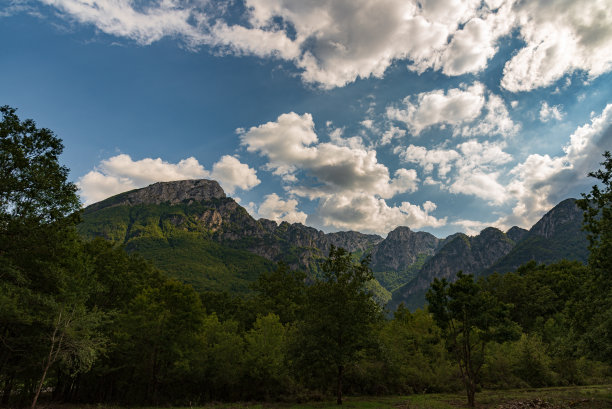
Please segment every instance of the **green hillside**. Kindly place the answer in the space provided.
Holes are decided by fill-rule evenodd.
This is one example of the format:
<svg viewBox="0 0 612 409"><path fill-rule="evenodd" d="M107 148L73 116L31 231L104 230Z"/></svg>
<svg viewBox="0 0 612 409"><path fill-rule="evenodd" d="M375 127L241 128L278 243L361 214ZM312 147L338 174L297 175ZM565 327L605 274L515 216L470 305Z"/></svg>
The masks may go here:
<svg viewBox="0 0 612 409"><path fill-rule="evenodd" d="M192 285L197 290L228 291L234 293L244 293L250 291L250 285L262 271L270 271L275 268L275 263L245 250L230 248L213 240L214 231L206 228L205 224L198 221L198 216L213 208L214 200L209 203L196 202L189 204L170 205L166 204L154 205L118 206L88 209L84 212L83 221L78 227L80 234L87 238L102 237L125 246L129 252L136 251L170 276Z"/></svg>

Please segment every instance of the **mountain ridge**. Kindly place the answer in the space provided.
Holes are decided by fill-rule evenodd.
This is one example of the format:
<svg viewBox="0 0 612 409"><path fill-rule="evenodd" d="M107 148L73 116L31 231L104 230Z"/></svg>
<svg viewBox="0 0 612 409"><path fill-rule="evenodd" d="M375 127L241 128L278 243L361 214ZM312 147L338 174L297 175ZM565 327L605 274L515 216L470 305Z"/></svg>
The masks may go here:
<svg viewBox="0 0 612 409"><path fill-rule="evenodd" d="M343 247L358 257L371 253L371 265L377 280L388 292L393 291L391 306L404 302L412 308L422 306L424 292L434 277L453 279L457 271L479 275L489 274L496 268L512 268L518 262L536 259L534 252L541 248L547 262L556 261L564 251L575 259L586 261L586 237L574 234L579 227L574 199L567 199L552 209L528 231L515 226L505 232L489 226L474 237L459 232L440 239L429 233L412 230L405 226L399 226L384 237L352 231L328 233L299 223L277 222L263 218L256 220L232 198L228 197L216 181L203 179L159 183L119 194L89 206L83 210L83 222L78 229L86 237L102 237L123 244L129 251L138 251L181 280L192 283L198 289L219 289L234 292L249 292L249 283L256 279L258 267L265 271L274 268L274 263L282 261L295 269L303 269L313 276L319 274L319 261L325 257L331 246ZM571 231L574 235L573 240L558 237ZM177 265L164 261L161 257L167 257ZM388 293L382 298L392 298Z"/></svg>

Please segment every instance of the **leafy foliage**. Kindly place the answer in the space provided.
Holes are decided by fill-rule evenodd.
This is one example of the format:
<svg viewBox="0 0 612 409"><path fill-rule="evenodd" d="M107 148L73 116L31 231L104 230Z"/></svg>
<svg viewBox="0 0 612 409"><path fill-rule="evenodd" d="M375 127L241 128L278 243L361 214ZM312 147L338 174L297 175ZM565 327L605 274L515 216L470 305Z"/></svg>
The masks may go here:
<svg viewBox="0 0 612 409"><path fill-rule="evenodd" d="M575 309L574 324L577 332L582 334L582 348L590 357L603 360L608 363L612 363L612 154L608 151L603 154L605 160L601 164L603 168L588 174L597 179L601 185L594 185L590 193L583 195L583 199L577 202L584 211L584 228L588 234L589 242L589 267L592 274L586 284L585 296L579 308Z"/></svg>
<svg viewBox="0 0 612 409"><path fill-rule="evenodd" d="M302 368L308 368L308 372L326 378L335 372L337 403L342 404L343 377L345 368L357 360L357 354L369 343L374 323L380 318L380 309L363 286L373 278L369 265L369 259L364 259L359 263L355 263L350 253L341 248L331 247L329 256L322 266L323 278L316 280L314 284L308 288L304 321L299 326L299 335L301 339L299 360Z"/></svg>
<svg viewBox="0 0 612 409"><path fill-rule="evenodd" d="M514 337L518 332L518 327L508 319L508 306L501 303L489 292L483 290L481 286L473 280L473 276L458 272L456 282L449 284L445 279L441 280L435 279L426 295L429 305L428 309L433 315L435 322L441 329L448 349L454 356L459 366L467 394L469 407L474 407L476 387L479 382L480 371L485 361L485 350L487 343L494 341L499 342Z"/></svg>

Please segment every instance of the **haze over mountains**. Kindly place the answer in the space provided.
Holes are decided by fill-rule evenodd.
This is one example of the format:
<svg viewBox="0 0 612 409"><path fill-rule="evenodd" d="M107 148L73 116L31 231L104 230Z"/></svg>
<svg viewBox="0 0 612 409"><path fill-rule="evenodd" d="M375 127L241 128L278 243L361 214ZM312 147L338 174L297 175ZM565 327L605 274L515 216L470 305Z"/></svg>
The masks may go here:
<svg viewBox="0 0 612 409"><path fill-rule="evenodd" d="M411 309L422 307L425 301L424 295L434 277L453 279L458 271L479 276L495 272L508 272L531 260L546 263L566 259L585 262L588 254L586 235L581 231L582 213L575 205L575 199L566 199L553 208L529 230L513 227L506 232L490 227L471 237L459 232L442 239L425 232L415 232L401 225L385 237L351 231L328 233L297 223L292 224L264 219L256 220L232 198L227 196L216 181L202 179L156 183L145 188L122 193L85 208L79 231L85 238L101 237L124 245L128 251L137 251L171 276L191 284L198 290L227 291L233 293L247 293L260 272L274 270L276 262L283 261L293 268L302 269L312 276L319 273L318 261L326 256L331 246L344 247L358 258L371 253L371 266L377 281L371 287L381 304L390 301L388 307L393 311L402 301Z"/></svg>

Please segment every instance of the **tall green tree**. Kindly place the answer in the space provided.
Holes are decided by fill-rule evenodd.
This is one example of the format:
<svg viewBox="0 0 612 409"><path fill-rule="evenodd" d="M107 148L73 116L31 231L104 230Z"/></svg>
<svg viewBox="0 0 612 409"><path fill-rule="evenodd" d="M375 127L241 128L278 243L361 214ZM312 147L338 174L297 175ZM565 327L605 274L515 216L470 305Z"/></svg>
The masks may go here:
<svg viewBox="0 0 612 409"><path fill-rule="evenodd" d="M373 340L373 326L380 317L381 311L369 292L363 286L374 277L367 258L356 264L351 254L342 248L331 247L328 258L322 263L322 278L317 279L307 292L307 306L303 322L300 329L300 336L302 340L300 361L319 375L335 371L337 404L342 404L343 381L345 368L356 361L359 353Z"/></svg>
<svg viewBox="0 0 612 409"><path fill-rule="evenodd" d="M518 326L509 319L508 306L501 303L490 293L482 289L479 283L475 282L472 275L468 275L458 272L456 282L448 283L446 279L439 280L435 279L426 295L430 310L437 325L441 328L448 349L454 356L458 364L466 391L469 407L475 407L475 394L479 379L480 371L485 361L485 350L487 343L494 341L500 342L511 339L519 334Z"/></svg>
<svg viewBox="0 0 612 409"><path fill-rule="evenodd" d="M258 293L256 301L265 314L270 312L277 315L283 324L296 321L302 317L306 300L306 274L300 271L291 270L287 264L281 262L276 270L269 272L262 272L259 276L254 288Z"/></svg>
<svg viewBox="0 0 612 409"><path fill-rule="evenodd" d="M281 395L289 385L289 376L286 359L287 343L287 328L283 326L276 314L259 315L253 328L244 334L246 348L245 359L249 383L255 392L253 397L269 399L274 394Z"/></svg>
<svg viewBox="0 0 612 409"><path fill-rule="evenodd" d="M582 342L584 350L592 357L612 364L612 154L607 150L603 155L605 160L601 164L601 169L589 173L589 176L598 179L599 184L593 185L591 192L583 195L583 199L577 201L578 206L584 211L584 229L587 233L590 253L588 262L590 277L586 284L584 301L575 312L574 327L577 332L582 334Z"/></svg>
<svg viewBox="0 0 612 409"><path fill-rule="evenodd" d="M85 306L91 290L91 273L81 254L81 243L76 233L80 205L75 185L67 180L68 169L58 163L63 149L62 141L46 128L38 128L32 119L21 121L13 108L4 105L0 110L0 289L0 300L0 377L4 382L4 400L9 400L13 386L19 384L23 395L31 398L34 407L51 369L61 363L75 370L80 370L90 365L100 345L94 331L99 314Z"/></svg>
<svg viewBox="0 0 612 409"><path fill-rule="evenodd" d="M190 364L203 347L201 336L205 315L198 295L192 287L173 280L168 280L160 286L145 289L133 299L128 310L117 321L118 339L121 344L121 353L124 364L128 364L132 372L131 386L124 386L132 389L132 394L141 397L140 401L157 404L169 401L181 392L187 393L182 387L188 384L194 370Z"/></svg>

